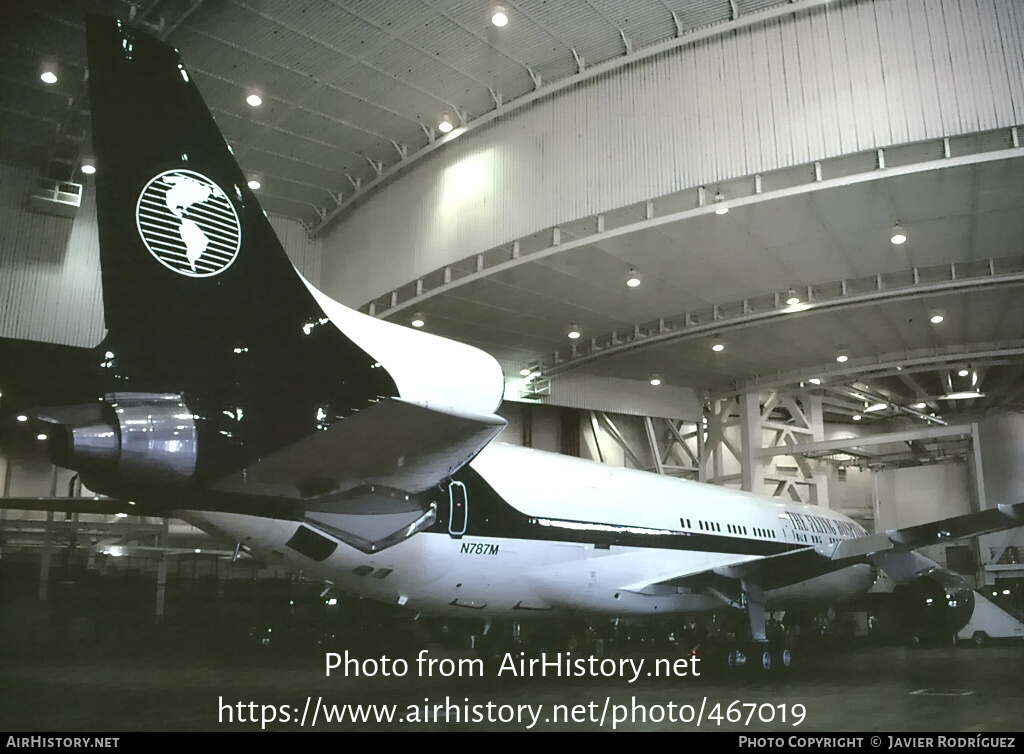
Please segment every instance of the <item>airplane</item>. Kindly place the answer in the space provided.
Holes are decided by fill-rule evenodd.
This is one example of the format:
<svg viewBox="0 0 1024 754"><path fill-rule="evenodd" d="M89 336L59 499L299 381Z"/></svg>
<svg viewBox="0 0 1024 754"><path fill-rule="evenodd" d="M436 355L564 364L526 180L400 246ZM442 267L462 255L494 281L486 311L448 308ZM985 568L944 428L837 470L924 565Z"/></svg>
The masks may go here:
<svg viewBox="0 0 1024 754"><path fill-rule="evenodd" d="M176 49L118 21L90 15L87 38L106 338L94 351L107 391L90 404L39 409L36 417L48 424L51 459L77 472L88 488L121 502L136 514L175 515L269 563L292 569L343 593L365 596L427 614L515 620L559 616L638 618L724 611L745 612L750 635L730 649L730 665L789 666L792 651L769 640L765 614L797 604L831 604L863 594L883 570L952 635L970 620L975 600L968 581L916 552L916 548L1024 525L1024 502L876 535L834 511L495 442L506 422L495 413L503 396L503 373L493 357L472 347L363 315L330 299L302 277L289 260Z"/></svg>

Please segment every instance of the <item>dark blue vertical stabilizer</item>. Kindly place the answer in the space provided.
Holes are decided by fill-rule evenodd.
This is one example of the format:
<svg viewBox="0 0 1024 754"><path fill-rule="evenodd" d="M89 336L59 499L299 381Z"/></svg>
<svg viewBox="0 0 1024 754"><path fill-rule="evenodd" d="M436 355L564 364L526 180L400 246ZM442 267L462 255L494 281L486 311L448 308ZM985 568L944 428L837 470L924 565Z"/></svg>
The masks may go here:
<svg viewBox="0 0 1024 754"><path fill-rule="evenodd" d="M207 480L226 474L397 392L390 375L329 322L293 268L185 66L172 47L114 20L90 15L87 24L88 51L105 317L108 333L99 355L111 391L178 393L197 418L200 452L197 478Z"/></svg>

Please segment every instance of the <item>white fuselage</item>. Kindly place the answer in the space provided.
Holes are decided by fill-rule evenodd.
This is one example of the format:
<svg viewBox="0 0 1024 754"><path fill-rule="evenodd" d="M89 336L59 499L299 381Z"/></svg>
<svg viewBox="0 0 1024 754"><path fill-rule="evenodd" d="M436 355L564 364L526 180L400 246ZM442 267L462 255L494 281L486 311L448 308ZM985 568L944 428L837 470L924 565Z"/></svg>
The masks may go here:
<svg viewBox="0 0 1024 754"><path fill-rule="evenodd" d="M456 538L444 532L425 531L378 553L366 554L343 543L323 562L312 561L287 546L299 523L235 514L190 511L182 515L201 528L244 544L254 556L334 585L337 590L400 605L428 614L522 618L571 612L627 616L710 611L727 606L713 591L659 587L659 582L748 562L762 556L700 549L666 549L638 546L609 546L540 539L467 536ZM726 489L500 444L491 444L470 464L513 508L554 528L572 526L572 522L622 531L687 533L807 545L827 545L865 532L840 514L808 506L774 501ZM871 566L858 565L767 593L770 608L798 601L836 602L867 590L875 578ZM813 531L804 532L794 529L793 513L807 521L814 516ZM469 501L469 517L475 514L473 499Z"/></svg>

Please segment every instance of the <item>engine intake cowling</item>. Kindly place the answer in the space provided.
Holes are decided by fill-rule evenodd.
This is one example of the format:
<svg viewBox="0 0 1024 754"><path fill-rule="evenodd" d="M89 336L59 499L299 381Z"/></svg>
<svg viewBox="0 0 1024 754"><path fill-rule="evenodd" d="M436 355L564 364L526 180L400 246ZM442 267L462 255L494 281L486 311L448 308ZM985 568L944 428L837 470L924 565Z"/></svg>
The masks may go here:
<svg viewBox="0 0 1024 754"><path fill-rule="evenodd" d="M53 463L99 478L123 481L143 480L164 483L184 483L194 478L197 458L197 432L193 415L179 395L151 393L113 393L106 396L100 404L54 408L42 411L39 418L51 425L49 450Z"/></svg>
<svg viewBox="0 0 1024 754"><path fill-rule="evenodd" d="M964 577L947 569L935 568L925 572L910 582L896 586L893 593L902 628L919 639L947 639L965 627L972 617L975 604L973 589Z"/></svg>

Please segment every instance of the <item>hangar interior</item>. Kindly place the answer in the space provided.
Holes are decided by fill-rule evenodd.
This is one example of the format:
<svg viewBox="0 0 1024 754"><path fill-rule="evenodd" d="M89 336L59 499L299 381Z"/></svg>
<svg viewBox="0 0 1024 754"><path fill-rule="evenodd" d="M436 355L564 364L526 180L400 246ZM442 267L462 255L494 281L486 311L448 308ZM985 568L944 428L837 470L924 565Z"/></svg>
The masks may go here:
<svg viewBox="0 0 1024 754"><path fill-rule="evenodd" d="M68 496L92 497L72 473L49 465L38 428L24 420L31 408L62 394L84 357L58 347L96 347L104 333L93 176L104 169L91 154L84 12L110 14L176 45L298 271L332 298L373 316L478 346L499 359L506 377L502 441L803 502L840 511L877 532L1024 500L1024 6L1014 0L578 0L558 4L532 0L423 0L415 3L216 0L52 2L4 6L0 69L0 311L3 499L0 562L31 572L41 600L52 598L51 574L70 568L144 578L148 613L161 619L168 580L290 578L177 520L44 511ZM1024 534L1020 529L926 552L1008 608L1024 608Z"/></svg>

